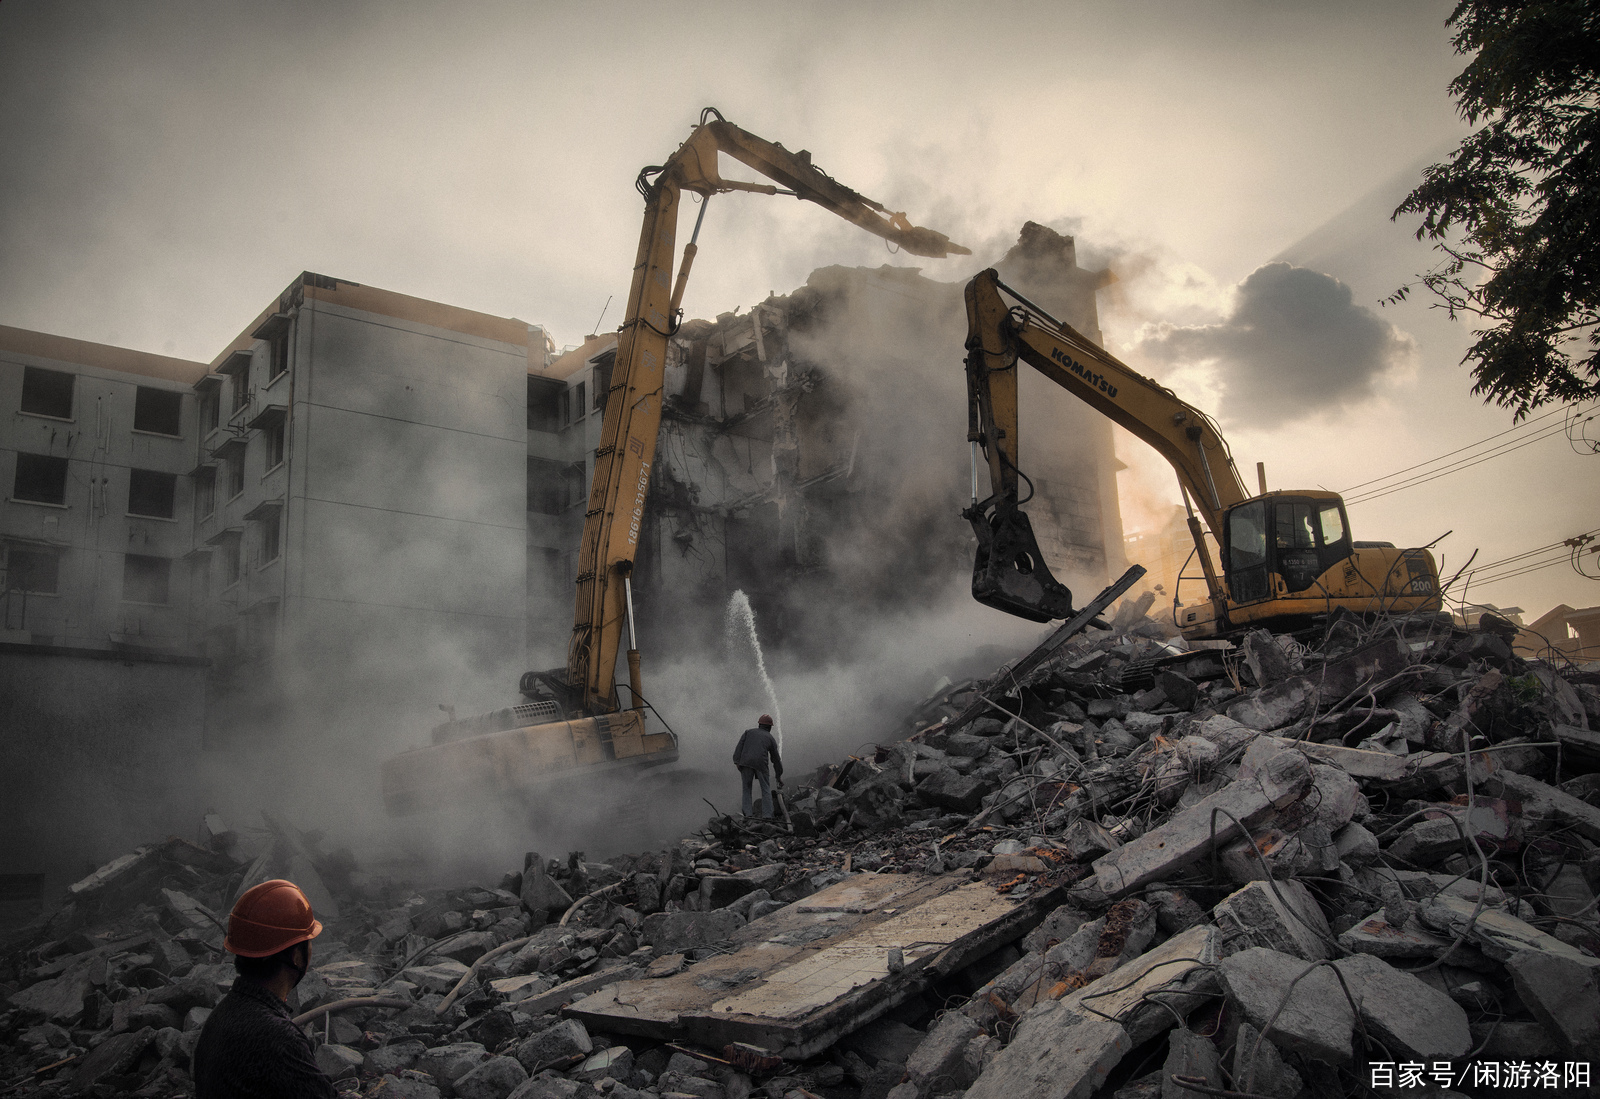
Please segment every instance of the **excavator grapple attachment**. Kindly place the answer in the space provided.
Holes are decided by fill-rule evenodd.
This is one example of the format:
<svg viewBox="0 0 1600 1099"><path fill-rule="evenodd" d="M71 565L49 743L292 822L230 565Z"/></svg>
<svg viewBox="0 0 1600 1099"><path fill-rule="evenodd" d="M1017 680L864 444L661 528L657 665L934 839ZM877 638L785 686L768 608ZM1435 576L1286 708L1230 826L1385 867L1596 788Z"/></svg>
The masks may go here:
<svg viewBox="0 0 1600 1099"><path fill-rule="evenodd" d="M1015 503L1001 502L988 513L983 505L974 505L961 513L971 522L978 540L972 583L972 594L979 603L1031 621L1044 622L1071 617L1074 613L1070 590L1054 578L1040 551L1028 517Z"/></svg>

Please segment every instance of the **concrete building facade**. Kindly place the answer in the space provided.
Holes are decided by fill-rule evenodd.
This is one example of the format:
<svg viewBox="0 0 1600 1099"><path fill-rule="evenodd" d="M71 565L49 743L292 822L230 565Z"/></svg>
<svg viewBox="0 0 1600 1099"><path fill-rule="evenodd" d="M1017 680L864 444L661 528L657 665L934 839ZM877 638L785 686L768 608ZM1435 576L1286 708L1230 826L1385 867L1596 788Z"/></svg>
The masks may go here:
<svg viewBox="0 0 1600 1099"><path fill-rule="evenodd" d="M219 736L275 724L317 722L320 741L347 726L353 706L369 716L356 727L367 730L451 698L464 676L512 681L525 660L527 389L530 341L544 355L543 333L528 325L307 273L220 354L195 386L202 421L194 468L194 535L190 555L196 624L219 689L211 723Z"/></svg>

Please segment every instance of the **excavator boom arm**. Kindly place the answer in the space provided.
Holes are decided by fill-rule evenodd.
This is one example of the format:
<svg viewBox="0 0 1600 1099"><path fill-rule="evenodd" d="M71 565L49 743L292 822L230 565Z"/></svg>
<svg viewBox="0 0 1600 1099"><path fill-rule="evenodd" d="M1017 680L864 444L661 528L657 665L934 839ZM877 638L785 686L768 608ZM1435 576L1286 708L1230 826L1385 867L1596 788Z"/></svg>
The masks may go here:
<svg viewBox="0 0 1600 1099"><path fill-rule="evenodd" d="M629 608L627 581L637 553L661 418L666 356L696 246L691 240L674 285L673 266L680 199L685 190L704 197L734 191L793 195L817 204L917 255L936 258L970 252L936 231L920 227L836 181L812 165L808 152L794 153L743 130L709 109L691 135L664 165L640 173L646 209L596 456L579 555L574 625L568 653L567 683L581 694L585 712L606 713L618 708L613 679ZM726 153L776 182L770 185L723 179L718 171L718 153Z"/></svg>
<svg viewBox="0 0 1600 1099"><path fill-rule="evenodd" d="M1053 319L1004 286L993 268L977 274L967 285L969 394L972 402L974 431L982 436L995 491L1015 490L1019 443L1016 368L1019 358L1157 450L1170 464L1212 531L1220 534L1223 512L1250 497L1236 471L1228 445L1209 416L1115 358L1069 325ZM1024 303L1013 308L1000 296L1003 288Z"/></svg>

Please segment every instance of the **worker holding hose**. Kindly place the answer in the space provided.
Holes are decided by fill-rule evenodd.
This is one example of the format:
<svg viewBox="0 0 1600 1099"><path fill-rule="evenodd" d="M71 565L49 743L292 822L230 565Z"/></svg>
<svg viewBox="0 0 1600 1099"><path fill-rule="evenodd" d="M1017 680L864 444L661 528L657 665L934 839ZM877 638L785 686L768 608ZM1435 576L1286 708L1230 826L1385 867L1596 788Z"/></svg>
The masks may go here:
<svg viewBox="0 0 1600 1099"><path fill-rule="evenodd" d="M779 789L783 787L782 776L783 768L777 743L771 731L774 723L771 716L762 714L756 727L744 731L733 752L733 762L738 767L742 780L742 810L745 817L753 814L752 783L759 780L761 790L762 816L769 819L773 817L773 804L767 764L770 758Z"/></svg>
<svg viewBox="0 0 1600 1099"><path fill-rule="evenodd" d="M233 955L238 978L204 1024L192 1058L196 1099L243 1099L249 1097L284 1099L335 1099L333 1082L317 1065L310 1039L294 1024L286 999L310 968L311 940L323 931L305 894L289 880L271 880L252 887L239 898L230 915L223 947Z"/></svg>

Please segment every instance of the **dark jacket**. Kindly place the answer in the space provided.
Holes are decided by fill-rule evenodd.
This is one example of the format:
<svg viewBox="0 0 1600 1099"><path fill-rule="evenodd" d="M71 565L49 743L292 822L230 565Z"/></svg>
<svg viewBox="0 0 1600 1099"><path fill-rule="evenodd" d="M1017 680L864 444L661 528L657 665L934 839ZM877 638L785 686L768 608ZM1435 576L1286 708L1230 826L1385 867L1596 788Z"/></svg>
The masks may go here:
<svg viewBox="0 0 1600 1099"><path fill-rule="evenodd" d="M334 1099L336 1092L332 1083L316 1064L311 1041L293 1022L288 1006L260 984L240 977L206 1020L193 1053L193 1070L196 1099Z"/></svg>
<svg viewBox="0 0 1600 1099"><path fill-rule="evenodd" d="M783 768L776 742L769 729L758 726L745 731L736 745L733 755L733 762L739 767L765 772L768 757L772 762L775 775L781 780Z"/></svg>

